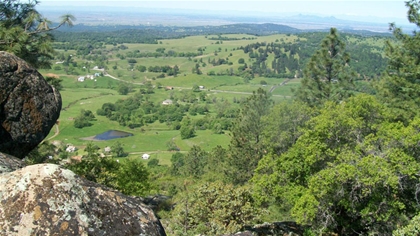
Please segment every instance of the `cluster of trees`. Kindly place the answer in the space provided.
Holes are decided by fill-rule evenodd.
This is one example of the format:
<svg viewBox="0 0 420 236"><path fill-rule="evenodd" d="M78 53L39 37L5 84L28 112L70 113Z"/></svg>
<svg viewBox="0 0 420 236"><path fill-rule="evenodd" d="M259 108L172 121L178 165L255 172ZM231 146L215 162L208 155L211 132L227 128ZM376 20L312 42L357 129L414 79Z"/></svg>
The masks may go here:
<svg viewBox="0 0 420 236"><path fill-rule="evenodd" d="M94 125L91 122L95 120L95 117L91 110L86 110L82 109L79 116L75 117L74 120L74 127L77 128L81 128L88 127Z"/></svg>
<svg viewBox="0 0 420 236"><path fill-rule="evenodd" d="M79 24L72 29L61 29L63 30L53 32L54 38L59 42L72 42L76 41L83 42L97 42L101 41L111 45L123 43L145 43L156 44L160 43L159 39L169 39L180 38L188 36L199 35L239 34L247 34L256 36L261 35L267 35L289 33L299 33L301 31L294 28L282 25L272 24L236 24L217 26L200 26L190 27L168 26L153 26L153 29L146 25L141 25L131 26L125 25L101 26L101 27ZM253 38L251 36L247 38Z"/></svg>
<svg viewBox="0 0 420 236"><path fill-rule="evenodd" d="M99 32L92 30L81 32L72 32L56 31L52 34L57 42L68 43L72 43L76 42L88 44L103 42L108 45L113 45L127 43L139 43L154 44L158 44L158 37L155 35L159 32L143 30L132 30L127 29L123 30L119 30L110 32Z"/></svg>
<svg viewBox="0 0 420 236"><path fill-rule="evenodd" d="M148 123L153 123L157 121L161 123L165 123L174 130L180 130L181 136L184 139L190 138L194 136L196 130L212 130L217 134L222 134L224 130L228 130L232 125L233 120L236 116L237 112L232 103L228 102L227 100L217 101L217 99L210 100L206 98L206 94L198 89L183 93L172 97L175 102L171 105L165 105L147 100L142 92L138 92L127 98L119 100L114 103L104 103L101 108L96 111L97 115L106 117L111 120L116 121L121 125L133 128L141 127ZM215 105L216 116L209 115L209 104ZM196 116L198 115L205 115L203 118L191 120L188 116ZM187 104L181 104L176 101L179 101ZM87 111L82 111L83 114Z"/></svg>
<svg viewBox="0 0 420 236"><path fill-rule="evenodd" d="M244 37L240 38L232 37L228 37L220 35L216 36L218 37L206 37L207 39L212 40L228 41L243 40L253 40L257 38L255 37Z"/></svg>
<svg viewBox="0 0 420 236"><path fill-rule="evenodd" d="M148 58L155 57L153 58L162 57L183 57L190 58L202 55L202 53L198 52L177 52L173 50L168 50L167 52L158 50L154 52L141 52L139 50L135 51L131 51L119 56L121 58L129 57L130 58Z"/></svg>
<svg viewBox="0 0 420 236"><path fill-rule="evenodd" d="M117 142L114 146L111 147L112 153L104 156L101 156L99 152L99 147L92 143L88 143L85 149L86 154L82 156L81 161L71 159L71 162L65 164L65 167L73 171L77 174L86 178L87 179L118 190L128 195L135 195L139 196L148 193L152 188L149 172L143 163L136 159L130 158L123 160L125 161L118 162L114 159L117 157L125 156L125 154L120 143Z"/></svg>
<svg viewBox="0 0 420 236"><path fill-rule="evenodd" d="M258 91L243 103L232 128L232 139L228 149L218 148L208 152L194 146L187 155L177 154L172 157L171 174L189 177L203 182L220 180L237 186L252 186L250 200L263 209L270 210L274 218L292 219L304 225L310 225L310 231L317 234L334 232L341 235L356 234L375 234L388 235L394 232L399 235L416 234L419 210L417 201L420 164L418 144L420 140L419 97L417 85L419 63L416 59L419 42L418 34L404 35L400 29L393 26L393 32L400 43L396 45L388 44L387 54L389 61L386 72L375 85L376 95L353 93L355 75L350 63L351 57L336 30L332 29L309 60L305 69L301 87L295 91L295 100L272 105L265 91ZM183 223L193 232L210 233L216 223L194 222L185 217ZM175 211L185 214L187 207L196 218L195 209L206 213L206 207L213 204L196 205L191 200L190 205L177 205ZM410 20L419 25L419 5L415 0L408 3ZM183 195L182 201L186 204L190 196ZM208 188L205 184L198 184L199 188ZM408 226L397 230L400 225ZM208 194L207 201L213 197ZM227 193L219 198L227 197Z"/></svg>
<svg viewBox="0 0 420 236"><path fill-rule="evenodd" d="M147 70L148 72L161 73L165 73L169 76L175 76L179 74L179 67L176 65L172 67L168 65L164 66L149 66ZM143 66L139 66L138 68L140 72L145 72L145 67Z"/></svg>
<svg viewBox="0 0 420 236"><path fill-rule="evenodd" d="M144 101L143 94L137 92L136 94L126 99L119 100L115 103L104 103L101 108L96 111L97 115L101 116L105 116L111 120L116 121L121 125L130 127L131 128L139 127L143 125L142 115L145 114L153 108L153 104ZM143 110L138 110L139 106L143 106Z"/></svg>
<svg viewBox="0 0 420 236"><path fill-rule="evenodd" d="M266 155L259 161L251 180L255 187L254 196L262 206L281 205L281 211L286 212L299 223L311 225L312 231L320 233L333 232L343 235L352 234L390 234L400 225L404 225L419 212L417 199L420 164L418 159L419 125L418 111L417 76L414 72L419 65L417 60L413 60L418 49L418 33L411 35L404 35L399 28L392 26L393 32L400 43L396 45L387 45L389 62L386 72L376 86L378 96L350 93L354 78L349 64L350 56L346 53L344 43L337 37L336 30L332 30L312 57L306 67L301 87L296 92L296 103L278 105L290 108L274 109L267 117L269 130L280 132L281 136L267 136ZM408 2L410 21L419 25L418 16L419 6L417 1ZM305 116L294 109L299 106L305 107ZM287 121L288 127L278 124ZM278 140L272 147L273 138ZM258 152L254 152L254 157L258 157ZM291 108L296 112L290 113ZM281 125L276 127L271 124Z"/></svg>
<svg viewBox="0 0 420 236"><path fill-rule="evenodd" d="M249 58L252 63L249 67L253 74L257 74L266 77L287 77L292 78L296 75L301 75L300 71L304 69L318 46L318 42L321 41L320 36L325 36L325 33L308 33L299 35L307 40L299 40L287 43L283 42L271 42L273 43L259 42L255 43L239 48L249 55ZM385 68L387 60L378 52L382 50L377 46L370 46L360 43L359 44L353 43L352 46L347 48L348 52L353 55L352 67L359 75L363 79L370 79L377 78ZM270 54L274 54L274 59L271 63L271 68L267 60ZM344 37L343 42L345 42L346 37Z"/></svg>

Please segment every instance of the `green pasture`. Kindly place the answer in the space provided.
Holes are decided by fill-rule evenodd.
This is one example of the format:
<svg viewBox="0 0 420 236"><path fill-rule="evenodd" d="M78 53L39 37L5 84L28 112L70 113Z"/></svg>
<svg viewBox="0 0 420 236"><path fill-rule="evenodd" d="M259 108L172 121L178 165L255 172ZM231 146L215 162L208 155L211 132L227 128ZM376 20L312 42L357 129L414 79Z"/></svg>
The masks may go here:
<svg viewBox="0 0 420 236"><path fill-rule="evenodd" d="M74 70L74 75L67 75L62 64L60 70L54 69L39 71L44 75L51 73L60 77L64 88L61 92L63 105L59 120L59 131L57 135L55 126L46 139L61 141L65 144L72 144L79 148L79 153L83 153L83 149L89 142L93 142L102 149L120 142L129 156L140 157L146 152L153 158L158 158L161 165L170 165L170 159L173 153L167 150L167 142L172 141L180 148L181 152L187 152L192 146L197 145L208 151L219 145L226 148L231 140L229 134L215 134L210 130L197 130L195 137L183 140L178 130L173 130L164 123L157 122L133 129L121 126L116 122L101 116L96 115L96 111L106 102L114 103L118 100L127 98L133 93L138 91L144 82L149 81L155 86L153 94L144 95L149 100L158 104L162 101L172 96L179 97L186 92L190 92L194 85L203 86L209 101L214 98L227 100L231 102L244 99L251 95L253 91L262 88L268 91L274 87L272 99L279 102L292 94L290 89L299 85L299 80L291 81L283 86L278 86L285 80L276 78L255 78L247 83L239 76L208 76L207 72L224 73L232 69L236 72L239 66L238 60L243 57L249 66L253 62L239 47L257 42L294 41L299 37L295 35L275 35L259 37L241 34L235 35L221 35L232 38L253 37L257 39L249 40L234 40L215 43L219 40L210 40L209 38L218 36L193 36L180 39L160 40L162 44L125 44L129 49L114 51L109 50L114 46L106 45L110 57L106 64L106 72L118 79L118 80L105 76L96 77L92 80L87 78L83 83L76 80L81 76L92 75L97 72L102 72L93 69L95 62L89 62L92 68L87 69L81 68L88 62L75 54L72 59L79 65ZM199 47L204 49L203 55L192 58L181 57L135 58L137 62L133 66L129 64L127 58L122 60L116 56L117 53L124 54L131 50L138 50L142 52L153 52L162 47L167 51L172 50L179 52L198 52ZM138 65L148 66L173 66L177 65L180 69L180 74L163 78L157 78L161 73L140 72L134 68ZM90 141L82 138L94 136L109 130L118 130L133 133L133 136L105 141ZM79 129L74 127L74 118L78 116L82 109L91 110L97 117L92 126ZM119 95L117 91L118 85L124 82L131 84L133 92L127 95ZM208 62L222 58L229 61L231 65L214 66ZM193 74L192 69L198 62L202 75ZM266 63L269 68L274 57L270 56ZM174 90L164 90L166 86L174 87ZM213 104L208 104L211 113L213 108ZM263 79L267 85L260 84ZM197 120L200 116L190 117Z"/></svg>
<svg viewBox="0 0 420 236"><path fill-rule="evenodd" d="M167 142L173 140L182 151L187 151L194 145L201 145L205 150L209 150L218 145L226 147L230 138L226 135L217 135L208 130L204 131L198 131L196 136L187 140L181 140L179 131L170 129L165 123L156 122L152 124L148 124L140 128L132 129L121 126L116 121L111 121L105 117L96 115L96 120L92 122L92 126L80 129L73 127L74 118L77 117L82 109L89 110L95 113L105 102L109 102L113 103L119 99L123 99L128 96L118 95L114 90L108 89L90 89L85 88L81 89L68 89L61 91L64 106L66 109L61 111L59 122L59 134L51 140L59 140L66 144L71 144L82 150L89 142L94 142L102 149L108 146L112 146L118 141L122 143L125 151L130 153L147 152L163 152L167 150ZM132 133L135 135L129 137L104 141L94 141L84 140L83 138L91 137L113 129ZM169 92L162 89L155 89L156 93L150 96L160 101L167 97ZM56 129L53 127L47 139L51 138L55 133Z"/></svg>

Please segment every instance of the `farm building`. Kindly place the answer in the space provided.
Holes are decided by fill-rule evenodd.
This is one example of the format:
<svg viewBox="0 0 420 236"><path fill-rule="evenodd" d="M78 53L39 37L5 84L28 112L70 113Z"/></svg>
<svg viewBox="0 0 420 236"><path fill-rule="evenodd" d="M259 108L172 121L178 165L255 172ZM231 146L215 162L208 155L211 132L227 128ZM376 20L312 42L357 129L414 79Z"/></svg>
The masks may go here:
<svg viewBox="0 0 420 236"><path fill-rule="evenodd" d="M169 99L165 100L162 102L162 105L172 105L173 103L173 101Z"/></svg>
<svg viewBox="0 0 420 236"><path fill-rule="evenodd" d="M78 149L74 146L72 145L68 145L70 146L67 146L66 151L67 152L71 153L76 151Z"/></svg>
<svg viewBox="0 0 420 236"><path fill-rule="evenodd" d="M145 153L145 154L142 155L142 159L147 160L150 158L150 155Z"/></svg>

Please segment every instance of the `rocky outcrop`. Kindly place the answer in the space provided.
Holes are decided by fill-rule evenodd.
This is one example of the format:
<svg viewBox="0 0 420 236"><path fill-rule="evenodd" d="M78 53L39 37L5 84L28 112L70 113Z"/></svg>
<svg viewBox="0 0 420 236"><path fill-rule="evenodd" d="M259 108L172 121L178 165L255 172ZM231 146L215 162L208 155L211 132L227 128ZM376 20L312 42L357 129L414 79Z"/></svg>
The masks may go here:
<svg viewBox="0 0 420 236"><path fill-rule="evenodd" d="M51 164L41 164L25 167L13 172L0 174L0 235L165 235L164 230L152 210L138 200L79 177L72 172Z"/></svg>
<svg viewBox="0 0 420 236"><path fill-rule="evenodd" d="M62 105L60 93L48 84L37 70L33 68L23 60L13 55L6 52L0 52L0 151L20 158L23 158L41 142L46 137L58 118Z"/></svg>
<svg viewBox="0 0 420 236"><path fill-rule="evenodd" d="M15 157L2 153L0 153L0 174L17 170L25 166L24 162L21 160Z"/></svg>

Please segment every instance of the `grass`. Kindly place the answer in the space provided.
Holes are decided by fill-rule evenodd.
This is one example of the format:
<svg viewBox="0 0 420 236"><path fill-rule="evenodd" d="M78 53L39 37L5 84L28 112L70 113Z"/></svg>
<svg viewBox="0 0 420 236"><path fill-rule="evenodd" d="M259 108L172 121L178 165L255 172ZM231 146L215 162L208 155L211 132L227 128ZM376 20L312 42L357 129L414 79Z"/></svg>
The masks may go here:
<svg viewBox="0 0 420 236"><path fill-rule="evenodd" d="M73 60L78 63L74 70L74 75L66 75L63 64L59 64L61 69L39 70L43 74L53 73L61 77L64 89L61 91L63 103L59 126L60 132L54 139L75 145L82 149L89 141L80 139L101 133L111 129L126 131L134 134L134 136L114 140L95 142L101 148L114 145L117 141L122 143L125 150L135 156L140 156L144 153L150 153L157 156L162 163L169 164L172 153L167 151L167 142L173 140L182 151L186 152L194 145L199 145L206 150L210 150L218 145L225 147L229 144L230 139L229 135L217 135L208 130L203 131L198 130L195 137L183 141L180 137L179 131L170 129L166 124L157 122L145 126L141 128L131 129L121 126L116 122L100 116L96 116L93 126L80 129L75 128L73 119L79 115L81 109L90 110L94 113L106 102L114 103L120 99L124 99L131 95L120 95L116 90L121 82L128 82L135 92L147 81L156 86L173 86L175 90L155 89L153 94L147 95L147 99L156 103L172 97L178 97L191 90L194 85L203 86L209 100L226 100L232 103L236 100L243 100L255 91L260 88L271 92L272 99L276 102L291 98L293 94L292 90L297 88L301 84L299 79L288 80L286 84L280 85L286 79L257 77L246 83L242 77L222 75L209 77L208 72L223 73L232 70L236 72L239 66L238 59L243 58L250 67L254 61L239 48L257 42L293 42L297 40L307 40L296 35L286 35L254 36L242 34L229 34L222 37L237 38L255 38L251 40L234 40L228 41L210 40L211 37L217 37L217 35L195 36L177 39L160 40L161 44L125 44L129 49L116 51L109 50L114 46L107 45L109 59L106 63L106 71L120 80L115 80L106 76L97 77L93 80L87 80L83 83L76 81L79 76L91 75L98 71L81 68L88 62L72 51L64 52L73 55ZM199 48L203 49L203 55L191 58L181 57L135 58L137 62L132 70L127 58L122 60L116 54L125 54L130 51L138 50L142 52L154 52L159 48L163 48L167 51L172 50L176 52L190 52L197 53ZM177 65L180 69L180 74L163 78L156 78L162 73L140 72L134 68L139 65L148 66L173 66ZM362 43L380 47L384 45L384 39L369 38L361 40L355 37L351 37L346 40L355 43ZM208 62L222 58L231 63L215 66ZM192 69L198 62L202 75L192 74ZM275 55L270 55L265 64L270 67ZM47 138L53 137L55 128L53 129ZM95 62L89 62L91 67L95 66ZM212 113L213 104L208 104ZM262 85L263 80L267 85Z"/></svg>
<svg viewBox="0 0 420 236"><path fill-rule="evenodd" d="M240 34L222 35L231 38L255 37L251 40L237 40L227 41L217 44L217 40L210 40L210 36L196 36L180 39L160 40L162 44L125 44L129 49L117 51L112 51L112 56L106 64L108 73L116 77L122 81L118 81L106 76L97 77L93 80L88 79L84 82L77 82L78 77L99 72L92 69L88 70L81 67L87 61L77 56L75 52L65 52L73 54L73 60L79 63L74 75L67 75L62 65L60 70L41 70L41 74L53 73L61 77L64 88L61 92L63 103L63 108L59 120L59 134L52 140L59 140L65 143L74 145L82 149L90 142L82 139L113 129L129 132L135 134L129 137L105 141L94 141L102 149L118 142L122 143L125 151L130 153L130 156L139 157L145 153L158 158L163 165L170 165L170 159L173 153L167 150L167 143L172 140L180 148L181 152L187 152L193 145L198 145L205 150L209 151L217 146L227 147L230 141L230 134L214 134L209 130L197 130L194 138L182 140L179 131L170 129L165 123L156 122L140 128L130 129L110 120L105 117L97 116L92 126L78 129L73 126L74 118L78 116L82 109L91 110L94 114L106 102L114 103L120 99L124 99L131 95L119 95L116 89L120 82L124 81L130 83L134 91L138 91L144 82L149 81L154 85L169 86L176 87L171 92L163 89L154 89L155 94L147 95L148 100L158 103L173 96L178 97L184 93L190 91L194 85L204 86L208 98L224 99L231 102L246 98L260 87L267 91L280 84L285 80L274 78L256 78L247 83L239 76L207 76L208 72L213 71L219 73L228 71L232 68L235 72L240 65L237 60L244 58L247 64L252 64L247 55L239 48L255 42L270 42L281 41L292 42L298 39L299 36L275 35L260 37ZM136 58L137 62L134 67L138 65L151 66L177 65L180 69L180 74L175 77L155 78L161 73L140 72L136 70L131 70L127 59L121 60L116 57L116 53L124 54L131 50L138 50L142 52L153 52L162 47L167 51L172 50L179 52L198 52L199 48L205 49L203 55L193 58L176 57L144 58ZM273 91L273 100L280 101L291 95L290 89L298 85L300 81L292 81L283 86L276 87ZM230 61L231 65L212 66L209 61L221 58ZM200 63L201 75L194 74L191 70L196 63ZM55 133L54 127L47 138L51 138ZM266 82L265 87L261 83L262 79ZM271 65L271 61L267 61L267 65ZM272 56L267 60L274 60ZM107 49L114 47L108 45ZM213 105L209 104L211 110ZM195 119L200 117L191 117Z"/></svg>

